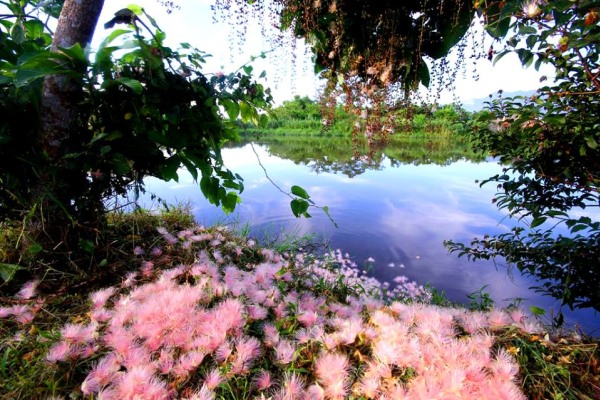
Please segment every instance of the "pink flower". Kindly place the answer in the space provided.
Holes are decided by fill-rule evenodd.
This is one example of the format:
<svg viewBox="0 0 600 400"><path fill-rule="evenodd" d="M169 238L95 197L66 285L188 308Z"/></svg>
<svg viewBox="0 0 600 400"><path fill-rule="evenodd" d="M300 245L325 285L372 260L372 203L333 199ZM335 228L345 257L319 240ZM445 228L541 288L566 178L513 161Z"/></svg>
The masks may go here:
<svg viewBox="0 0 600 400"><path fill-rule="evenodd" d="M151 256L156 257L158 257L162 255L162 249L158 247L153 247L150 252Z"/></svg>
<svg viewBox="0 0 600 400"><path fill-rule="evenodd" d="M113 315L113 311L109 310L102 308L103 309L93 310L91 313L90 317L91 321L99 323L105 322L109 320Z"/></svg>
<svg viewBox="0 0 600 400"><path fill-rule="evenodd" d="M313 311L306 311L301 313L301 314L297 316L297 320L306 327L310 327L315 324L318 320L318 316L317 312Z"/></svg>
<svg viewBox="0 0 600 400"><path fill-rule="evenodd" d="M37 288L40 282L39 280L35 280L25 283L23 286L17 294L16 297L22 299L29 299L35 296Z"/></svg>
<svg viewBox="0 0 600 400"><path fill-rule="evenodd" d="M173 372L177 377L188 377L192 371L194 371L202 362L205 356L204 352L196 351L192 351L186 353L180 357L179 362L174 365Z"/></svg>
<svg viewBox="0 0 600 400"><path fill-rule="evenodd" d="M232 354L232 350L231 346L229 342L223 342L217 349L215 353L215 357L218 362L222 363L226 361L230 356Z"/></svg>
<svg viewBox="0 0 600 400"><path fill-rule="evenodd" d="M207 385L203 385L200 389L200 390L193 393L191 397L187 398L182 399L184 400L214 400L215 398L215 393L211 390L209 389Z"/></svg>
<svg viewBox="0 0 600 400"><path fill-rule="evenodd" d="M13 308L11 307L0 307L0 318L6 318L13 315Z"/></svg>
<svg viewBox="0 0 600 400"><path fill-rule="evenodd" d="M358 394L370 399L377 398L379 395L379 379L374 377L367 378L360 379L357 389Z"/></svg>
<svg viewBox="0 0 600 400"><path fill-rule="evenodd" d="M171 397L166 385L163 381L154 376L153 369L147 365L145 366L136 366L126 371L116 383L115 388L115 393L118 399L126 400L147 399L166 399Z"/></svg>
<svg viewBox="0 0 600 400"><path fill-rule="evenodd" d="M249 364L257 358L260 354L260 342L256 338L252 337L246 337L238 340L235 346L238 359L244 364Z"/></svg>
<svg viewBox="0 0 600 400"><path fill-rule="evenodd" d="M120 367L116 360L116 356L112 354L103 358L94 366L92 370L85 379L81 386L83 394L89 395L100 392L102 388L108 385L111 381L115 379Z"/></svg>
<svg viewBox="0 0 600 400"><path fill-rule="evenodd" d="M323 385L327 398L343 398L347 395L349 383L348 378L348 374L349 362L347 357L342 354L334 353L332 354L324 354L320 355L315 363L315 373L318 379Z"/></svg>
<svg viewBox="0 0 600 400"><path fill-rule="evenodd" d="M248 315L248 318L252 320L262 320L266 318L268 314L268 311L264 308L260 306L256 305L250 305L246 307Z"/></svg>
<svg viewBox="0 0 600 400"><path fill-rule="evenodd" d="M213 390L221 384L224 380L224 378L218 368L214 368L206 374L205 379L205 384L208 389Z"/></svg>
<svg viewBox="0 0 600 400"><path fill-rule="evenodd" d="M104 307L108 299L115 293L116 289L113 287L107 287L109 288L99 290L90 294L90 298L92 302L94 309L99 309Z"/></svg>
<svg viewBox="0 0 600 400"><path fill-rule="evenodd" d="M134 255L141 255L145 254L145 252L143 248L139 246L136 246L133 251Z"/></svg>
<svg viewBox="0 0 600 400"><path fill-rule="evenodd" d="M141 273L143 277L148 277L152 276L153 272L154 264L152 261L144 261L142 264L141 269Z"/></svg>
<svg viewBox="0 0 600 400"><path fill-rule="evenodd" d="M498 352L496 358L490 366L490 369L494 375L498 378L502 380L507 381L513 380L516 376L519 370L518 363L517 365L512 356L504 349L501 348Z"/></svg>
<svg viewBox="0 0 600 400"><path fill-rule="evenodd" d="M281 339L275 347L275 355L278 362L285 365L290 363L294 361L297 357L296 353L296 349L292 342L284 339Z"/></svg>
<svg viewBox="0 0 600 400"><path fill-rule="evenodd" d="M299 399L303 393L304 389L304 383L301 377L297 373L291 372L293 373L286 373L280 390L275 397L277 399L284 399L288 400Z"/></svg>
<svg viewBox="0 0 600 400"><path fill-rule="evenodd" d="M61 335L64 341L74 344L84 344L93 341L97 335L96 328L95 324L86 325L76 324L66 324L61 330Z"/></svg>
<svg viewBox="0 0 600 400"><path fill-rule="evenodd" d="M303 399L306 400L324 400L325 398L325 391L319 385L315 384L314 384L307 388L305 395Z"/></svg>
<svg viewBox="0 0 600 400"><path fill-rule="evenodd" d="M52 363L55 363L59 361L65 361L71 357L73 353L72 352L73 350L70 344L64 341L60 341L52 346L49 350L47 355L46 360Z"/></svg>
<svg viewBox="0 0 600 400"><path fill-rule="evenodd" d="M263 329L264 337L263 342L264 342L266 346L271 347L275 346L279 341L279 333L275 325L269 323L263 325Z"/></svg>
<svg viewBox="0 0 600 400"><path fill-rule="evenodd" d="M262 370L258 375L256 375L253 381L257 389L260 391L266 390L268 388L272 385L271 374L267 371Z"/></svg>
<svg viewBox="0 0 600 400"><path fill-rule="evenodd" d="M500 310L495 309L491 311L490 311L488 315L488 322L491 327L496 327L510 325L511 321L511 319L505 312Z"/></svg>

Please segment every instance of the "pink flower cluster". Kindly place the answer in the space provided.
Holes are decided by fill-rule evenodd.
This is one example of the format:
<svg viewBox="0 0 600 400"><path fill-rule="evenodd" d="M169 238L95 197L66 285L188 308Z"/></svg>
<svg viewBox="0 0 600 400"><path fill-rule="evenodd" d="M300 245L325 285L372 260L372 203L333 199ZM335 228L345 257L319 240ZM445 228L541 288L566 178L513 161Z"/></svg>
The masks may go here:
<svg viewBox="0 0 600 400"><path fill-rule="evenodd" d="M530 331L538 327L527 322L522 313L509 313L498 310L486 313L438 307L414 301L409 304L405 302L408 292L400 292L396 301L384 303L382 284L359 274L348 258L334 253L320 260L307 256L286 258L272 251L262 251L263 263L234 265L230 257L214 252L218 248L229 248L235 255L240 245L218 233L200 238L209 249L197 251L197 263L154 272L155 279L142 284L130 275L128 283L91 294L91 321L84 325L67 324L61 331L62 339L51 347L47 360L54 362L93 358L97 360L81 386L83 394L101 399L217 399L223 389L244 381L250 398L295 399L524 399L516 382L518 367L507 351L493 351L494 340L489 328L504 325L514 325ZM168 243L179 244L188 251L201 233L191 231L176 235L163 231ZM348 295L334 294L336 285L346 285ZM414 290L419 297L426 297L425 291ZM365 290L352 291L359 286Z"/></svg>
<svg viewBox="0 0 600 400"><path fill-rule="evenodd" d="M21 303L6 307L0 307L0 319L10 317L18 323L24 325L30 324L39 310L43 302L39 299L35 299L37 292L37 288L40 282L36 280L30 281L24 284L20 291L15 296Z"/></svg>

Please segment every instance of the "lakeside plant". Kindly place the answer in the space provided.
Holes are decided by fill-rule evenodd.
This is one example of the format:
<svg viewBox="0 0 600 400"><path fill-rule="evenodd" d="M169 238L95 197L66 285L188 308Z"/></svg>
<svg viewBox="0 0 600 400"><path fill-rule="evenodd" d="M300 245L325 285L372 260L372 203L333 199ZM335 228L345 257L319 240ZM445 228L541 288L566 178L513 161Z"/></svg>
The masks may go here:
<svg viewBox="0 0 600 400"><path fill-rule="evenodd" d="M473 133L473 145L481 151L498 157L505 167L501 173L483 180L482 184L495 184L498 192L493 201L515 221L515 225L509 232L477 238L467 244L449 241L445 244L451 251L472 260L501 258L523 273L536 279L535 290L553 296L566 307L600 309L600 282L598 270L600 258L600 223L596 211L600 205L600 145L599 115L600 107L600 77L598 73L600 54L600 21L597 2L531 1L524 5L519 2L508 1L488 23L488 28L501 37L508 35L505 49L496 56L496 60L510 53L517 54L523 66L551 66L555 74L554 81L546 83L532 96L503 97L501 91L496 98L490 97L486 110L479 115L477 129ZM560 313L555 322L560 325L563 319Z"/></svg>
<svg viewBox="0 0 600 400"><path fill-rule="evenodd" d="M3 298L0 358L1 398L71 397L128 399L139 398L225 399L280 398L316 399L431 398L439 394L447 397L524 399L551 394L573 399L584 393L592 399L598 388L597 344L576 337L550 338L538 323L517 309L477 311L433 305L431 292L402 276L396 277L396 286L390 289L361 271L357 264L337 249L320 257L298 251L283 254L258 246L254 240L234 235L226 228L183 227L176 232L158 218L142 215L137 245L129 242L129 264L120 265L114 284L93 289L90 294L44 293L45 282L28 282L13 298ZM565 385L567 381L577 382L576 386ZM551 378L551 385L542 383Z"/></svg>
<svg viewBox="0 0 600 400"><path fill-rule="evenodd" d="M282 105L272 108L269 121L265 126L260 127L250 124L241 124L241 130L246 134L267 136L276 135L300 135L326 137L336 136L353 137L356 133L356 125L361 123L359 118L340 104L336 106L329 125L325 124L322 104L307 97L295 96L294 100L284 101ZM451 105L437 106L408 104L403 109L389 112L397 121L395 132L390 132L390 139L400 137L454 138L458 140L467 133L471 123L470 114L458 106ZM362 149L361 153L365 153L366 149Z"/></svg>

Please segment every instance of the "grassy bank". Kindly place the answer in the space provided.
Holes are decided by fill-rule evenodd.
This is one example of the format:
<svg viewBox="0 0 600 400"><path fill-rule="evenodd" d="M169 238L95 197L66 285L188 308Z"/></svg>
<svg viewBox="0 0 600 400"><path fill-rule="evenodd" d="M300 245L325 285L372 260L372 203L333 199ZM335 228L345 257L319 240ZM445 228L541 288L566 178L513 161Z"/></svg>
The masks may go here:
<svg viewBox="0 0 600 400"><path fill-rule="evenodd" d="M59 281L33 281L15 290L5 284L0 309L0 399L83 398L125 399L142 398L222 399L417 398L595 399L600 393L597 341L579 336L548 334L537 322L518 310L471 311L450 305L443 298L399 275L391 289L360 272L363 268L339 251L318 255L291 248L283 254L260 246L252 239L241 236L223 227L197 227L185 213L172 213L167 217L143 213L117 215L111 220L112 252L95 277L64 277Z"/></svg>

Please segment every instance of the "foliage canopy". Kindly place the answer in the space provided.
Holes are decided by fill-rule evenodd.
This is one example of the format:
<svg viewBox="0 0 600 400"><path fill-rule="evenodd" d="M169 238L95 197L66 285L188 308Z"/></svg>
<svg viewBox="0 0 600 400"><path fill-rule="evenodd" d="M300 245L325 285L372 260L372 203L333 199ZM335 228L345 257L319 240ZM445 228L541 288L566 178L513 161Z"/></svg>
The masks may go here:
<svg viewBox="0 0 600 400"><path fill-rule="evenodd" d="M474 143L480 149L498 156L506 166L504 173L484 181L498 184L499 192L495 200L499 206L525 223L506 233L474 240L470 246L449 242L449 249L473 259L503 257L525 274L534 276L540 280L539 290L557 298L570 307L591 307L600 311L598 266L600 262L600 221L586 211L600 207L600 162L600 97L599 60L600 30L597 1L579 1L529 2L524 7L517 1L506 3L496 20L490 21L489 30L503 35L510 30L506 48L496 56L496 61L508 53L516 53L524 66L550 64L556 71L555 81L543 87L533 96L491 99L486 112L479 117L480 129L474 132Z"/></svg>

